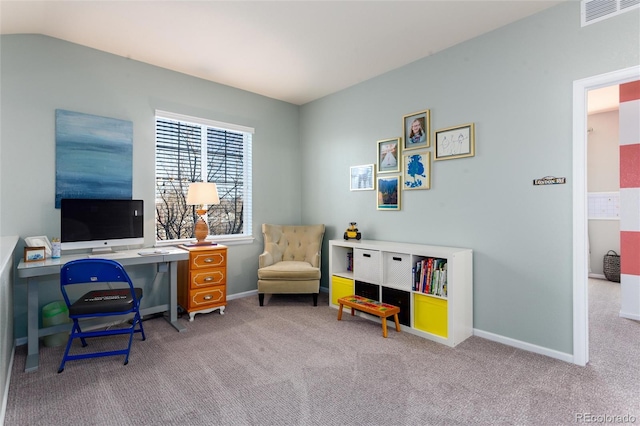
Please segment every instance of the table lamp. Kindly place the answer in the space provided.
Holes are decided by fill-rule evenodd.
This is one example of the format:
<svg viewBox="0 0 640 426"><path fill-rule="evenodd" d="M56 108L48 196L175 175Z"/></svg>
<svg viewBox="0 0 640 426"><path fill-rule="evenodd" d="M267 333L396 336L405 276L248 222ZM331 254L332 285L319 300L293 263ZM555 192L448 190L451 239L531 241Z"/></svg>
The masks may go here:
<svg viewBox="0 0 640 426"><path fill-rule="evenodd" d="M203 215L207 212L203 205L219 204L219 198L216 184L208 182L194 182L189 184L186 203L189 205L196 205L201 206L196 210L199 217L195 224L194 230L194 234L197 240L196 245L209 245L213 243L204 240L209 234L209 228L207 222L203 219Z"/></svg>

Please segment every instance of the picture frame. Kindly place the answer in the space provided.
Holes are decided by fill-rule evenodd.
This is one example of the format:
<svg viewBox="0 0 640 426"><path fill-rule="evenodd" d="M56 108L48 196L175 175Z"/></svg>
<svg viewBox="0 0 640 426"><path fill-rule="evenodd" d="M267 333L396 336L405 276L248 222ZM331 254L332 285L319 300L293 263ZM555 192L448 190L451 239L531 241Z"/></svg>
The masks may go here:
<svg viewBox="0 0 640 426"><path fill-rule="evenodd" d="M377 178L377 210L401 210L400 176L385 176Z"/></svg>
<svg viewBox="0 0 640 426"><path fill-rule="evenodd" d="M473 122L465 124L442 129L435 131L435 150L434 161L468 157L475 156L475 126Z"/></svg>
<svg viewBox="0 0 640 426"><path fill-rule="evenodd" d="M40 247L45 246L45 252L48 257L51 257L52 250L52 246L47 236L34 236L30 237L24 237L25 242L28 247Z"/></svg>
<svg viewBox="0 0 640 426"><path fill-rule="evenodd" d="M430 189L431 183L431 151L418 152L410 151L412 152L403 154L403 165L402 184L403 190L421 190Z"/></svg>
<svg viewBox="0 0 640 426"><path fill-rule="evenodd" d="M24 247L24 262L31 262L44 261L46 258L46 250L45 246L35 247L30 247L26 246L28 247Z"/></svg>
<svg viewBox="0 0 640 426"><path fill-rule="evenodd" d="M376 190L375 189L376 176L375 171L375 164L364 164L366 165L350 166L350 191Z"/></svg>
<svg viewBox="0 0 640 426"><path fill-rule="evenodd" d="M404 139L403 151L430 147L430 136L431 132L430 117L430 109L412 113L404 116L403 119L403 141Z"/></svg>
<svg viewBox="0 0 640 426"><path fill-rule="evenodd" d="M400 171L401 153L401 138L397 137L396 138L386 139L377 141L377 156L378 160L377 167L378 173L396 173Z"/></svg>

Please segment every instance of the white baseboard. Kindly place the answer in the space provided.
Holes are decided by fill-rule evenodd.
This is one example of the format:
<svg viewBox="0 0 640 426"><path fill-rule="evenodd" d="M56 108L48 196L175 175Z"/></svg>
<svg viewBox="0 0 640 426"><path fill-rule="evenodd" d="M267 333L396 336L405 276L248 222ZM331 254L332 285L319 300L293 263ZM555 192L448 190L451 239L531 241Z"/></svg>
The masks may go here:
<svg viewBox="0 0 640 426"><path fill-rule="evenodd" d="M589 273L588 276L590 278L600 279L604 280L608 279L603 274Z"/></svg>
<svg viewBox="0 0 640 426"><path fill-rule="evenodd" d="M227 295L227 300L231 300L257 295L258 293L257 288L256 290L246 291L248 292L236 293L231 295Z"/></svg>
<svg viewBox="0 0 640 426"><path fill-rule="evenodd" d="M624 318L639 321L640 321L640 315L636 313L628 313L621 311L620 310L619 315L622 318Z"/></svg>
<svg viewBox="0 0 640 426"><path fill-rule="evenodd" d="M564 353L547 348L514 339L488 332L482 330L474 329L474 335L483 338L520 349L539 354L547 356L567 362L574 363L574 357L572 354Z"/></svg>

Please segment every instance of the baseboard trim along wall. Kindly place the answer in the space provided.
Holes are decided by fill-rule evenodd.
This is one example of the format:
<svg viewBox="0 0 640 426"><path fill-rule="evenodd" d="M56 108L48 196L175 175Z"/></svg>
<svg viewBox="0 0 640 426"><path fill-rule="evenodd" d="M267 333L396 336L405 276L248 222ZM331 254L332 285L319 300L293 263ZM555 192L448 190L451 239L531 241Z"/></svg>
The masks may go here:
<svg viewBox="0 0 640 426"><path fill-rule="evenodd" d="M520 349L558 359L570 363L574 363L574 358L572 354L564 353L547 348L525 342L499 335L488 332L482 330L474 329L474 336L476 336L500 343Z"/></svg>

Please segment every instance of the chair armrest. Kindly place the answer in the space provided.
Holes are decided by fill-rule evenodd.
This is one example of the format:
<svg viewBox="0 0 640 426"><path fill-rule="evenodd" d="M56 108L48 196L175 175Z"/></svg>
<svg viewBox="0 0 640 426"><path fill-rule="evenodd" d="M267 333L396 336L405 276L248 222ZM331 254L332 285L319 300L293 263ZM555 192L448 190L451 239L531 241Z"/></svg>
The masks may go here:
<svg viewBox="0 0 640 426"><path fill-rule="evenodd" d="M273 264L274 264L273 255L269 252L266 251L259 255L259 268L261 268L269 266Z"/></svg>
<svg viewBox="0 0 640 426"><path fill-rule="evenodd" d="M315 252L309 256L308 255L306 260L314 267L317 268L321 267L320 266L320 260L321 254L318 250L318 252Z"/></svg>

